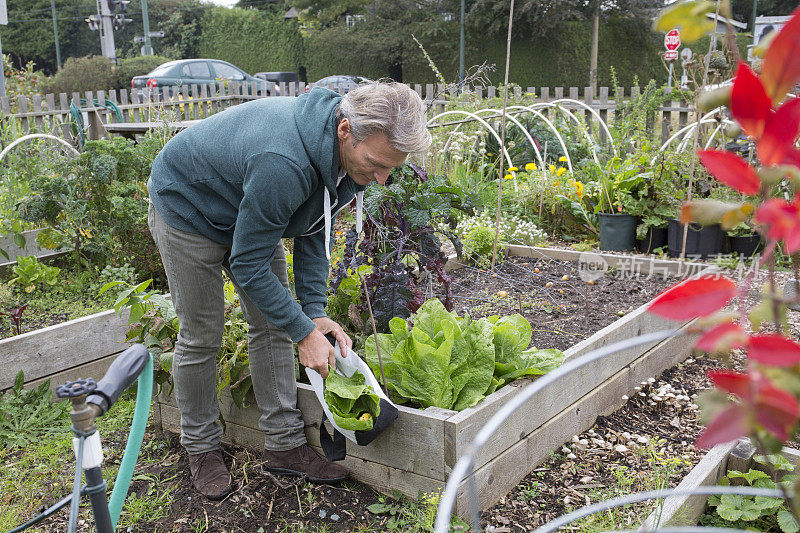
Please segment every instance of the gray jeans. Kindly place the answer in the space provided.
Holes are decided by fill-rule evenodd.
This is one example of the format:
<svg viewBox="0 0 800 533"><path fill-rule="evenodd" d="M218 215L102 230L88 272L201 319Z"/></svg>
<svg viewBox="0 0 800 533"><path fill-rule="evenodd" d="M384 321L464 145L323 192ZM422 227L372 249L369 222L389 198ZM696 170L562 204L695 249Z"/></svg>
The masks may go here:
<svg viewBox="0 0 800 533"><path fill-rule="evenodd" d="M184 232L169 226L150 204L148 216L149 227L160 253L167 276L172 299L180 322L172 369L175 396L181 415L181 441L190 455L218 449L222 428L218 421L219 413L216 391L217 378L216 357L220 348L224 329L223 269L227 272L239 295L243 313L249 325L248 338L249 362L255 396L261 412L259 427L266 434L265 448L276 452L291 449L306 443L301 415L297 407L297 395L293 349L291 341L287 333L268 322L258 308L240 288L231 274L229 262L230 247L215 242L201 235ZM283 247L278 245L271 267L288 291L287 267Z"/></svg>

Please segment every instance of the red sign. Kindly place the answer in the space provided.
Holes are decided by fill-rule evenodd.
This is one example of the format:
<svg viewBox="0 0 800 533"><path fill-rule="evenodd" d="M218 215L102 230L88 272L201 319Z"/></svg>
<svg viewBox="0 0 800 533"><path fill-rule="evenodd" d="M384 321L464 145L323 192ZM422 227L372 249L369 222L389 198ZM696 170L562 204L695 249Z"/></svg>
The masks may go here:
<svg viewBox="0 0 800 533"><path fill-rule="evenodd" d="M157 87L158 84L157 79L153 78L151 78L147 80L147 87L149 88L153 88Z"/></svg>
<svg viewBox="0 0 800 533"><path fill-rule="evenodd" d="M678 56L678 54L677 50L668 50L665 52L664 59L667 61L673 61L677 60Z"/></svg>
<svg viewBox="0 0 800 533"><path fill-rule="evenodd" d="M665 36L664 41L665 48L668 50L673 51L678 49L681 43L680 35L679 30L675 29L671 29Z"/></svg>

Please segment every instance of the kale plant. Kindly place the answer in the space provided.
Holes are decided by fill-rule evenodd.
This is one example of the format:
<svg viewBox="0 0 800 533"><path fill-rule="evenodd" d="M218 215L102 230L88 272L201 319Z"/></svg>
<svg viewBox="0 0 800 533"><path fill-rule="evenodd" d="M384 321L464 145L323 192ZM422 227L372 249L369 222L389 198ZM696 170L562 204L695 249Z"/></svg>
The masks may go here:
<svg viewBox="0 0 800 533"><path fill-rule="evenodd" d="M451 279L444 268L447 258L443 250L442 237L449 239L460 257L462 245L453 231L457 212L474 213L474 201L469 193L452 186L445 176L433 175L414 165L406 165L393 171L386 186L372 184L365 192L365 217L363 235L357 235L354 228L347 234L343 259L334 273L331 290L335 296L343 280L357 272L363 272L362 265L369 265L373 270L364 277L377 327L382 332L388 331L389 321L395 317L407 318L423 304L424 300L420 283L425 275L433 276L441 282L445 291L445 306L449 311L453 306L450 288ZM366 301L358 305L359 313L367 310Z"/></svg>

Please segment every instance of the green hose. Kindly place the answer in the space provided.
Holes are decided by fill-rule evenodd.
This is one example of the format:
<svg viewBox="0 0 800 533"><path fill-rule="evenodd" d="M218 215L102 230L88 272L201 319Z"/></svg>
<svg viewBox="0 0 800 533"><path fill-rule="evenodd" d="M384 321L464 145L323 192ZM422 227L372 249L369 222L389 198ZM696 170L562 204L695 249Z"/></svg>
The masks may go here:
<svg viewBox="0 0 800 533"><path fill-rule="evenodd" d="M128 492L134 469L137 462L149 414L152 398L153 376L153 360L151 355L138 379L137 397L133 420L126 447L109 503L109 509L111 517L112 527L115 528Z"/></svg>

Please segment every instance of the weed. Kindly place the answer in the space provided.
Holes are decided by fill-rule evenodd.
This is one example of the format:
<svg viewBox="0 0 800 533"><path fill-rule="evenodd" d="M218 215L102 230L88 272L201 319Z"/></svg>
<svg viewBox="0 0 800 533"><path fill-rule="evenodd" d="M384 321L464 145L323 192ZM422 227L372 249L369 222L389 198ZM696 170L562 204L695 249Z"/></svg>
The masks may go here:
<svg viewBox="0 0 800 533"><path fill-rule="evenodd" d="M36 441L46 435L56 433L65 433L68 428L66 421L68 410L66 403L52 403L50 388L50 381L46 380L36 389L24 390L24 372L20 370L16 377L13 388L0 399L0 447L15 447L22 448Z"/></svg>

